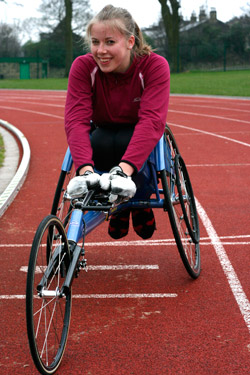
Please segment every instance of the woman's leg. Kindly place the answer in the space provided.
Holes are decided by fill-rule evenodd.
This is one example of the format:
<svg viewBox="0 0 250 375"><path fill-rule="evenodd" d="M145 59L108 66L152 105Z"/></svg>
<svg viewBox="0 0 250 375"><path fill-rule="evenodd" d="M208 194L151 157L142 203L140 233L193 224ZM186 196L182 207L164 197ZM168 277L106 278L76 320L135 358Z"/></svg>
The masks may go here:
<svg viewBox="0 0 250 375"><path fill-rule="evenodd" d="M129 142L133 133L133 128L130 126L126 128L119 128L119 125L114 125L114 129L109 129L97 128L92 132L91 139L91 143L93 151L93 158L95 166L98 171L109 171L113 167L119 164L122 157L125 152ZM111 216L109 224L108 232L111 237L115 239L121 238L127 235L129 229L129 225L130 209L123 211L116 215Z"/></svg>
<svg viewBox="0 0 250 375"><path fill-rule="evenodd" d="M92 132L91 137L91 143L93 151L93 158L95 165L96 169L100 171L109 171L113 167L119 164L120 161L126 150L133 133L133 127L131 126L124 127L119 128L119 123L111 129L101 128L97 128Z"/></svg>
<svg viewBox="0 0 250 375"><path fill-rule="evenodd" d="M91 137L91 144L93 151L93 158L95 165L96 169L100 171L109 171L114 165L115 152L114 154L115 141L114 132L108 129L97 128L92 132Z"/></svg>
<svg viewBox="0 0 250 375"><path fill-rule="evenodd" d="M118 165L126 150L133 133L134 128L130 126L117 129L108 129L98 128L93 131L91 137L91 141L93 152L93 159L97 170L102 171L109 171L113 166ZM153 234L155 229L155 220L153 212L151 208L146 209L136 209L132 210L132 221L135 232L144 239L150 238ZM130 209L123 211L119 214L111 216L109 226L108 232L111 237L115 239L121 238L127 235L129 228ZM146 192L145 189L144 178L137 175L136 179L141 186L140 190L135 194L139 196L146 194L145 199L147 199L152 193L150 185L146 184L148 187Z"/></svg>

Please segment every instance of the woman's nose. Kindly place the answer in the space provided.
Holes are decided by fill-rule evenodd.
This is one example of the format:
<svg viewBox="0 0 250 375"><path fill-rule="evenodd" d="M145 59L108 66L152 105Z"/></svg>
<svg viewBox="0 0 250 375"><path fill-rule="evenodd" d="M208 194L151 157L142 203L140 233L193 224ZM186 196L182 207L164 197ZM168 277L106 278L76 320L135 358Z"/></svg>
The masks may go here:
<svg viewBox="0 0 250 375"><path fill-rule="evenodd" d="M101 53L106 53L107 51L106 47L104 43L100 43L98 47L98 52Z"/></svg>

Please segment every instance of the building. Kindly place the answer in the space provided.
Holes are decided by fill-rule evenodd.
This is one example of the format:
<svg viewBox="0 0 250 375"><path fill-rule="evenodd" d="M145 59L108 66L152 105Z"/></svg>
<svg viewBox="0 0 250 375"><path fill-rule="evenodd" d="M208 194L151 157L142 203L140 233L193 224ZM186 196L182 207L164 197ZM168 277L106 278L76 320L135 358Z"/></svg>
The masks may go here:
<svg viewBox="0 0 250 375"><path fill-rule="evenodd" d="M198 28L202 29L206 24L212 24L217 26L221 28L227 28L228 26L224 23L218 20L217 17L217 13L215 8L211 8L209 15L210 16L207 15L204 7L202 7L201 6L199 15L197 20L197 18L195 12L192 13L189 21L182 21L180 29L180 33L183 33L191 31L195 29L196 33Z"/></svg>
<svg viewBox="0 0 250 375"><path fill-rule="evenodd" d="M12 58L0 58L0 79L27 79L48 78L48 61L38 58L14 57Z"/></svg>

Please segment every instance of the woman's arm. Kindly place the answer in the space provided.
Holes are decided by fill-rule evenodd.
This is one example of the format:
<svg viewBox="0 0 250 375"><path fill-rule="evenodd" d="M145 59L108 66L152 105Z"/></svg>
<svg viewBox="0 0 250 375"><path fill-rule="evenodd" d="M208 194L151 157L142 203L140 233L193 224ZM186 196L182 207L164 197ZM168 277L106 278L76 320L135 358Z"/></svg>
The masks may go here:
<svg viewBox="0 0 250 375"><path fill-rule="evenodd" d="M76 169L78 169L82 166L93 166L92 151L89 134L91 129L90 121L93 113L92 104L91 71L90 72L91 65L88 57L86 56L81 56L74 61L72 65L69 77L67 95L65 109L65 129L68 143Z"/></svg>
<svg viewBox="0 0 250 375"><path fill-rule="evenodd" d="M161 137L164 131L167 117L169 99L170 83L170 75L169 66L166 59L153 53L152 59L142 71L145 86L141 97L140 108L138 114L139 120L136 125L134 132L126 151L122 158L121 162L127 162L132 165L133 165L139 170Z"/></svg>

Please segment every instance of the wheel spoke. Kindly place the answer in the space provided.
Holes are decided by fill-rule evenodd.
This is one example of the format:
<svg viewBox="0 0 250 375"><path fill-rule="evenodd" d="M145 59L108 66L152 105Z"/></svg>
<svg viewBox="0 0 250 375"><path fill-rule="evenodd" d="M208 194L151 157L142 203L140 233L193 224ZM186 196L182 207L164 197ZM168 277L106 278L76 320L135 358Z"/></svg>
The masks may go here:
<svg viewBox="0 0 250 375"><path fill-rule="evenodd" d="M61 292L64 280L61 274L62 266L67 274L67 265L69 265L70 255L65 229L59 219L52 215L48 215L41 223L36 233L32 246L28 270L27 283L27 296L26 300L27 324L28 335L32 357L37 368L42 374L50 374L54 372L60 364L66 343L69 325L71 310L71 289L66 297L62 297Z"/></svg>
<svg viewBox="0 0 250 375"><path fill-rule="evenodd" d="M48 326L47 328L47 317L46 308L45 311L45 325L44 323L45 335L44 342L43 346L41 350L40 357L43 358L43 354L46 347L46 365L48 365L48 336L50 331L51 323L52 323L55 312L56 304L56 300L54 304L54 305L50 319Z"/></svg>
<svg viewBox="0 0 250 375"><path fill-rule="evenodd" d="M191 183L183 160L180 155L175 139L170 129L166 127L165 134L166 146L167 150L166 153L166 173L162 174L164 195L167 203L169 217L176 243L184 265L191 277L195 278L199 277L200 269L199 232L198 218L193 193Z"/></svg>

